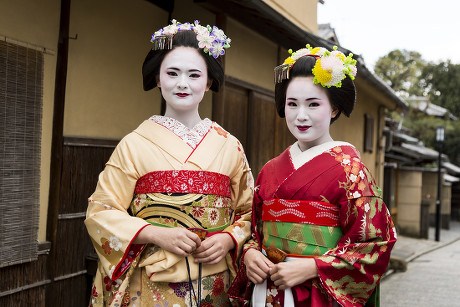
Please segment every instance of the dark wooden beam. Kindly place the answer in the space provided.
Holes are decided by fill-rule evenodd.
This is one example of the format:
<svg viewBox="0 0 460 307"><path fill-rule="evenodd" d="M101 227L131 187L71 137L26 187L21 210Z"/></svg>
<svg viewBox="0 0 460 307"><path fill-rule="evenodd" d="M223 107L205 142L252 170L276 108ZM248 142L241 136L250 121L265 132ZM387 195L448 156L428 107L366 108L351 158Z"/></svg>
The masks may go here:
<svg viewBox="0 0 460 307"><path fill-rule="evenodd" d="M70 10L71 0L61 0L60 22L58 44L55 83L53 122L51 153L50 178L49 197L46 238L51 244L50 256L47 264L48 276L54 276L54 269L53 260L55 256L56 235L57 231L61 180L63 149L63 130L67 73L68 57L69 24L70 16Z"/></svg>

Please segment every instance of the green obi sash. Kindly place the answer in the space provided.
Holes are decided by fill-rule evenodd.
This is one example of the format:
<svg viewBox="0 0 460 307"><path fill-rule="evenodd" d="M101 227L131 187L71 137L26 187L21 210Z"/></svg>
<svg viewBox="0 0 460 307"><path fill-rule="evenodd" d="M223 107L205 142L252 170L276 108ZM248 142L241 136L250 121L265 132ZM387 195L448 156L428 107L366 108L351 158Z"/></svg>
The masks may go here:
<svg viewBox="0 0 460 307"><path fill-rule="evenodd" d="M322 255L330 249L335 247L340 239L344 235L340 227L314 225L288 222L277 222L263 221L263 245L266 247L275 247L280 249L289 254L295 255L314 256Z"/></svg>

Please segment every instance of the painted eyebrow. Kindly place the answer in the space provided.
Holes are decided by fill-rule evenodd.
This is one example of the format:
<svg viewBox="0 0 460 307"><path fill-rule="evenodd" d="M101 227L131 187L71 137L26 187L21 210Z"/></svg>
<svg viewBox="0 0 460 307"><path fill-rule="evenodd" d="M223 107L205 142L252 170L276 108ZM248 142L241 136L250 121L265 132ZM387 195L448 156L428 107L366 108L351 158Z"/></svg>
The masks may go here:
<svg viewBox="0 0 460 307"><path fill-rule="evenodd" d="M322 99L316 97L312 97L305 100L305 101L320 100ZM291 100L298 101L298 99L293 97L287 97L286 100Z"/></svg>
<svg viewBox="0 0 460 307"><path fill-rule="evenodd" d="M198 69L191 69L187 71L190 72L197 72L201 73L202 71ZM180 69L175 67L168 67L167 69L171 70L180 71Z"/></svg>

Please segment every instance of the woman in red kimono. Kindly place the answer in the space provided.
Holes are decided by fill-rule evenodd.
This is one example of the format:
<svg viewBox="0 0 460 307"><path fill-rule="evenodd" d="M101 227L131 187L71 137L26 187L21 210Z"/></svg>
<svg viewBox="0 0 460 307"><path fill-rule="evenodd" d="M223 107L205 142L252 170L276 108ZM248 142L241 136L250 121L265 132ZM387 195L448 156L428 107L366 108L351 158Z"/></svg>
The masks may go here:
<svg viewBox="0 0 460 307"><path fill-rule="evenodd" d="M353 81L356 71L356 61L336 50L330 52L323 48L312 48L308 46L290 55L284 64L275 68L276 80L275 97L278 114L286 118L287 126L297 141L280 155L267 163L260 172L256 182L253 209L254 240L245 246L244 262L248 279L255 284L251 300L251 306L378 306L379 282L389 263L391 250L396 240L396 232L387 208L383 202L380 191L368 169L363 164L356 148L349 143L335 141L330 137L329 126L342 113L349 117L354 105L356 93Z"/></svg>

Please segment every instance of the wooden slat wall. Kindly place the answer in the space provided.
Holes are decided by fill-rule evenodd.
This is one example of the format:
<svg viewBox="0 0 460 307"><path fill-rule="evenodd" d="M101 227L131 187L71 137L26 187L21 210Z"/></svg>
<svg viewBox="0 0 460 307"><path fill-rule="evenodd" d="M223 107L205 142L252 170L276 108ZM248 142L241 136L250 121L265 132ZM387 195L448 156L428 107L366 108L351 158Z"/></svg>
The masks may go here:
<svg viewBox="0 0 460 307"><path fill-rule="evenodd" d="M248 160L253 171L253 175L257 176L264 164L274 157L275 148L276 126L276 121L275 106L272 97L252 91L250 92L250 103L249 107L250 111L250 128L248 132L248 138L250 141L247 147Z"/></svg>
<svg viewBox="0 0 460 307"><path fill-rule="evenodd" d="M225 93L224 116L223 123L217 122L225 127L224 128L237 138L246 150L247 146L248 120L248 89L242 87L234 84L227 84L225 88Z"/></svg>
<svg viewBox="0 0 460 307"><path fill-rule="evenodd" d="M93 265L95 254L84 224L87 200L94 190L96 186L98 175L104 167L118 141L71 138L64 138L62 176L56 241L53 245L46 243L39 245L43 250L36 261L0 268L0 306L61 306L72 307L88 305L92 281L93 267L86 267ZM47 269L51 263L56 276L51 276ZM48 253L50 245L55 249L56 253Z"/></svg>
<svg viewBox="0 0 460 307"><path fill-rule="evenodd" d="M16 265L4 267L0 269L0 306L32 306L45 307L45 286L51 282L46 275L46 268L47 254L38 255L38 260Z"/></svg>
<svg viewBox="0 0 460 307"><path fill-rule="evenodd" d="M47 289L46 306L84 306L88 304L91 279L87 272L86 261L87 257L94 253L92 245L83 222L85 218L88 197L92 194L96 186L99 173L103 170L105 165L118 141L71 138L64 138L63 159L63 168L61 180L61 190L58 220L57 235L55 244L57 259L50 259L54 267L55 276L53 276L53 281Z"/></svg>
<svg viewBox="0 0 460 307"><path fill-rule="evenodd" d="M227 78L225 89L225 109L222 120L224 128L240 140L244 148L255 179L266 162L275 157L285 150L288 146L294 143L295 139L289 131L286 125L285 120L277 115L274 100L274 93L239 80L232 78Z"/></svg>

